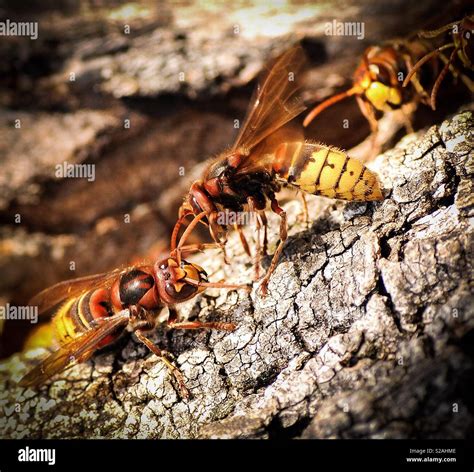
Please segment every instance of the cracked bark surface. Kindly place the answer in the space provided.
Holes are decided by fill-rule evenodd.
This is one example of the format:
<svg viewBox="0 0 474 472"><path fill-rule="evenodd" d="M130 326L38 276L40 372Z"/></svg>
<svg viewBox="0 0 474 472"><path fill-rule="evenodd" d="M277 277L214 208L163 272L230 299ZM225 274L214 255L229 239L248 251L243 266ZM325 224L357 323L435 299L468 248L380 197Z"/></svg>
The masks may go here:
<svg viewBox="0 0 474 472"><path fill-rule="evenodd" d="M165 366L132 338L57 377L38 391L19 389L14 382L37 361L42 352L15 355L0 365L0 436L4 438L63 438L84 437L139 438L424 438L473 436L474 415L472 398L474 321L472 252L473 244L473 114L467 110L424 132L407 136L393 149L377 158L372 167L380 173L388 197L380 204L346 203L310 198L311 228L306 228L299 218L301 206L295 199L286 203L291 231L281 260L269 286L269 296L263 299L255 293L209 291L179 309L184 316L233 321L239 326L234 333L168 331L160 327L151 339L174 354L193 396L188 402L179 398ZM223 266L221 257L211 251L196 257L214 280L248 281L253 271L234 234L228 247L232 266ZM270 217L270 250L275 248L278 221Z"/></svg>

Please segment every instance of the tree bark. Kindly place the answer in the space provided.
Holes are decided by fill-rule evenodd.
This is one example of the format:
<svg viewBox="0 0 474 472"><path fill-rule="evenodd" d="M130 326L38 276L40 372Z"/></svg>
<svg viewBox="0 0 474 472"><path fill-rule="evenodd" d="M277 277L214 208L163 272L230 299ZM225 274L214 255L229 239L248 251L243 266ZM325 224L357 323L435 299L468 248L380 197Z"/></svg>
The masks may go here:
<svg viewBox="0 0 474 472"><path fill-rule="evenodd" d="M157 329L153 341L174 354L193 396L189 401L180 398L165 366L133 339L65 372L37 391L17 387L15 381L38 361L40 353L17 354L0 365L0 436L4 438L69 438L80 437L139 438L462 438L473 434L473 406L472 402L474 310L472 294L473 212L473 112L464 111L428 130L406 136L395 148L378 157L372 166L381 174L387 198L381 203L346 203L310 198L311 227L307 229L300 220L301 206L296 199L284 204L289 216L290 234L282 257L270 283L268 297L261 298L254 287L253 293L211 290L180 308L183 316L235 322L238 327L233 333ZM248 281L253 270L234 233L229 241L230 268L223 265L221 256L208 251L195 259L207 269L211 280ZM278 220L270 217L270 251L276 246Z"/></svg>

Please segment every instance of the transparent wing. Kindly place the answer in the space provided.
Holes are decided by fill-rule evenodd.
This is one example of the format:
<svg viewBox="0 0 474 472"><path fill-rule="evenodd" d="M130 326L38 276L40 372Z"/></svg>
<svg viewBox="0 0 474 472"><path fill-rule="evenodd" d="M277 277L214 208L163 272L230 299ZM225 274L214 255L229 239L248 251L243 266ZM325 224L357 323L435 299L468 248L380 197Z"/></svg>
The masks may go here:
<svg viewBox="0 0 474 472"><path fill-rule="evenodd" d="M286 125L270 135L254 148L251 154L239 167L237 173L242 174L256 172L264 168L270 171L277 156L277 150L283 145L287 143L304 143L304 134L301 127L297 127L292 125ZM291 162L292 155L289 154L285 154L284 158L288 161L288 166Z"/></svg>
<svg viewBox="0 0 474 472"><path fill-rule="evenodd" d="M67 369L78 363L83 362L89 358L97 348L100 341L120 327L127 325L129 318L129 309L120 312L115 315L105 319L95 328L88 331L79 337L62 346L24 376L20 381L20 385L25 387L38 385L41 384L54 375Z"/></svg>
<svg viewBox="0 0 474 472"><path fill-rule="evenodd" d="M43 313L55 306L65 299L78 295L87 290L102 287L107 288L123 273L131 268L119 268L109 272L87 276L61 282L49 287L37 294L29 301L29 305L38 307L39 314Z"/></svg>
<svg viewBox="0 0 474 472"><path fill-rule="evenodd" d="M305 110L305 106L296 94L299 89L300 76L305 63L305 55L300 45L290 49L281 55L268 67L266 72L261 79L252 99L247 116L231 151L242 149L250 150L268 136Z"/></svg>

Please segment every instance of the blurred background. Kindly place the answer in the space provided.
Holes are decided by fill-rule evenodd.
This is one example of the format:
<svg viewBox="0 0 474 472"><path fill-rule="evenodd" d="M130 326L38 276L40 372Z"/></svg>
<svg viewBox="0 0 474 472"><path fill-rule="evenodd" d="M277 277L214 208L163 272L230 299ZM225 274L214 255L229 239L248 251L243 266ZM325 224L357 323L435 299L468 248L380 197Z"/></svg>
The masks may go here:
<svg viewBox="0 0 474 472"><path fill-rule="evenodd" d="M365 47L459 19L467 12L468 2L439 0L347 1L181 1L109 1L45 0L41 1L0 1L0 21L38 22L38 38L0 35L0 304L24 305L33 294L58 281L103 271L144 258L155 258L166 249L180 203L191 181L199 176L204 161L230 145L237 131L233 121L244 117L256 79L266 61L300 40L308 56L310 68L305 80L304 98L309 106L349 87L354 70ZM349 149L366 139L369 129L354 100L345 100L327 111L306 130L306 137ZM415 129L438 122L470 98L463 86L448 86L441 89L436 112L421 106L415 117ZM0 357L19 349L28 323L0 323L1 337ZM325 24L332 21L364 23L364 38L325 35ZM95 180L56 177L56 165L69 164L94 164ZM404 133L402 129L390 139L394 141ZM350 121L349 129L342 126L343 118Z"/></svg>

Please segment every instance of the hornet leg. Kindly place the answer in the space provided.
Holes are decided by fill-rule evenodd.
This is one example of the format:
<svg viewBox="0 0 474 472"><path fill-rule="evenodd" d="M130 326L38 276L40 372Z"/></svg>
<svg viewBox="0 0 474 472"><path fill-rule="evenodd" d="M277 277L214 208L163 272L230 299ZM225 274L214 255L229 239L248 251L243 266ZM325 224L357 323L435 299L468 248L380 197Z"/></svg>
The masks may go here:
<svg viewBox="0 0 474 472"><path fill-rule="evenodd" d="M273 256L270 267L265 276L260 286L260 291L262 296L266 296L268 283L271 276L276 267L285 243L287 236L287 218L286 213L278 204L277 200L273 199L271 202L271 207L274 212L281 218L280 223L280 240L276 250Z"/></svg>

